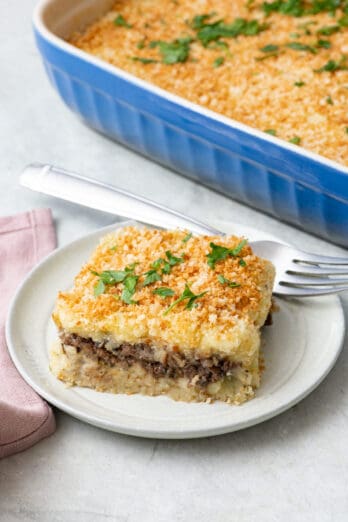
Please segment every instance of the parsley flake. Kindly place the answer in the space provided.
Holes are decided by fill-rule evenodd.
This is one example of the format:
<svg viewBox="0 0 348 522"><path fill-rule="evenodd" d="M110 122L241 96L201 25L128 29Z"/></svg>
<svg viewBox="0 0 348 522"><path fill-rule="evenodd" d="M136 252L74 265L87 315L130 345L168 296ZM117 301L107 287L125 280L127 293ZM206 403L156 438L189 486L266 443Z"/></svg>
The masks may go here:
<svg viewBox="0 0 348 522"><path fill-rule="evenodd" d="M185 288L183 292L179 298L174 301L164 313L163 315L167 315L171 310L181 302L187 300L186 304L185 309L192 310L193 307L196 306L196 300L202 297L207 293L206 291L195 295L190 289L187 283L186 282L185 287Z"/></svg>
<svg viewBox="0 0 348 522"><path fill-rule="evenodd" d="M268 59L274 57L278 57L280 53L278 52L270 52L262 56L255 57L255 61L256 61L260 62Z"/></svg>
<svg viewBox="0 0 348 522"><path fill-rule="evenodd" d="M341 27L348 27L348 9L345 15L340 19L339 18L338 22ZM346 8L348 8L348 4L346 4Z"/></svg>
<svg viewBox="0 0 348 522"><path fill-rule="evenodd" d="M314 72L318 73L327 72L334 72L342 70L347 70L348 68L345 64L346 60L346 59L345 55L340 61L336 61L331 59L325 64L321 67L317 69L314 69Z"/></svg>
<svg viewBox="0 0 348 522"><path fill-rule="evenodd" d="M259 49L261 50L261 51L265 53L275 52L279 50L279 46L274 44L269 44Z"/></svg>
<svg viewBox="0 0 348 522"><path fill-rule="evenodd" d="M267 17L274 12L278 12L287 15L297 17L304 15L304 8L301 0L276 0L272 2L263 2L262 8Z"/></svg>
<svg viewBox="0 0 348 522"><path fill-rule="evenodd" d="M105 291L105 286L104 282L100 279L96 285L94 287L94 296L96 296L96 297L104 293Z"/></svg>
<svg viewBox="0 0 348 522"><path fill-rule="evenodd" d="M316 54L317 52L317 50L312 46L298 42L289 42L291 43L287 43L286 46L287 47L293 50L300 51L305 51L313 53L311 54Z"/></svg>
<svg viewBox="0 0 348 522"><path fill-rule="evenodd" d="M333 105L334 103L331 96L329 96L331 95L327 96L326 101L327 104Z"/></svg>
<svg viewBox="0 0 348 522"><path fill-rule="evenodd" d="M301 138L297 136L295 136L288 141L293 144L298 145L301 143Z"/></svg>
<svg viewBox="0 0 348 522"><path fill-rule="evenodd" d="M182 257L177 257L172 254L171 251L166 251L166 253L165 253L168 260L169 264L171 267L184 262L184 258Z"/></svg>
<svg viewBox="0 0 348 522"><path fill-rule="evenodd" d="M127 271L121 271L107 270L100 273L94 271L90 271L95 275L98 276L102 282L106 285L114 285L118 283L123 281L127 275Z"/></svg>
<svg viewBox="0 0 348 522"><path fill-rule="evenodd" d="M213 65L214 68L220 67L222 64L223 66L223 64L225 60L223 56L219 56L221 57L218 57L214 60Z"/></svg>
<svg viewBox="0 0 348 522"><path fill-rule="evenodd" d="M121 14L120 14L113 20L114 25L119 26L121 26L126 28L130 28L133 26L129 24Z"/></svg>
<svg viewBox="0 0 348 522"><path fill-rule="evenodd" d="M241 286L240 284L230 280L221 274L220 273L217 277L218 281L223 285L227 285L232 288L240 287Z"/></svg>
<svg viewBox="0 0 348 522"><path fill-rule="evenodd" d="M319 39L317 42L316 46L319 48L323 48L328 49L331 47L331 42L328 40Z"/></svg>
<svg viewBox="0 0 348 522"><path fill-rule="evenodd" d="M327 36L329 36L335 33L340 31L340 26L338 25L334 25L330 26L324 26L317 31L317 34Z"/></svg>
<svg viewBox="0 0 348 522"><path fill-rule="evenodd" d="M217 262L224 260L229 256L233 257L237 257L240 253L245 245L247 244L247 239L243 239L234 249L230 249L222 246L221 245L217 245L212 242L210 244L211 252L206 255L208 264L211 269L215 269L215 266Z"/></svg>
<svg viewBox="0 0 348 522"><path fill-rule="evenodd" d="M159 41L151 41L149 47L152 48L158 47L160 53L162 58L162 62L166 64L170 65L181 62L185 62L188 58L190 49L190 44L192 41L192 37L186 37L177 39L171 42Z"/></svg>
<svg viewBox="0 0 348 522"><path fill-rule="evenodd" d="M183 239L182 241L183 243L187 243L192 237L192 233L188 233Z"/></svg>
<svg viewBox="0 0 348 522"><path fill-rule="evenodd" d="M151 267L155 269L156 270L158 270L164 262L165 262L163 258L160 258L158 259L151 264Z"/></svg>
<svg viewBox="0 0 348 522"><path fill-rule="evenodd" d="M152 269L145 273L145 277L146 276L144 281L143 286L146 286L153 283L161 280L161 276L158 273L156 269Z"/></svg>
<svg viewBox="0 0 348 522"><path fill-rule="evenodd" d="M136 285L139 277L134 274L134 270L137 263L132 264L127 266L124 270L120 271L108 270L99 273L95 271L90 271L95 275L99 277L99 281L97 283L94 288L94 295L98 296L105 293L107 284L109 286L115 285L122 282L124 287L121 295L121 299L128 304L135 304L135 301L132 300L132 297L135 292Z"/></svg>
<svg viewBox="0 0 348 522"><path fill-rule="evenodd" d="M298 81L294 82L294 86L301 87L305 85L305 82L304 82L300 80L301 81Z"/></svg>
<svg viewBox="0 0 348 522"><path fill-rule="evenodd" d="M171 268L176 265L184 262L184 257L177 257L172 254L171 251L166 251L166 255L167 259L160 258L153 262L151 266L155 271L160 270L161 270L162 274L168 274L171 272ZM189 237L187 241L190 239Z"/></svg>
<svg viewBox="0 0 348 522"><path fill-rule="evenodd" d="M134 61L136 61L145 64L151 64L158 63L158 61L153 59L148 58L144 58L135 56L133 56L130 58Z"/></svg>
<svg viewBox="0 0 348 522"><path fill-rule="evenodd" d="M158 295L164 298L167 297L173 296L175 293L173 290L167 287L160 287L153 290L152 294Z"/></svg>
<svg viewBox="0 0 348 522"><path fill-rule="evenodd" d="M276 136L277 132L275 129L268 129L264 130L264 132L270 135L275 136Z"/></svg>
<svg viewBox="0 0 348 522"><path fill-rule="evenodd" d="M139 276L137 276L132 273L128 275L124 281L124 287L121 296L121 300L125 302L127 304L137 304L137 301L134 301L132 298L136 290L136 285L139 278Z"/></svg>
<svg viewBox="0 0 348 522"><path fill-rule="evenodd" d="M193 29L198 30L203 28L208 20L216 14L214 13L208 13L210 14L197 15L193 17L191 24L190 24Z"/></svg>
<svg viewBox="0 0 348 522"><path fill-rule="evenodd" d="M236 18L231 24L226 24L222 19L212 23L206 23L207 18L203 19L201 18L198 25L196 16L192 26L195 25L194 29L198 30L197 35L198 40L206 47L210 42L219 40L221 38L235 38L240 35L249 36L253 36L258 34L268 28L268 24L263 24L256 20L247 20L243 18Z"/></svg>

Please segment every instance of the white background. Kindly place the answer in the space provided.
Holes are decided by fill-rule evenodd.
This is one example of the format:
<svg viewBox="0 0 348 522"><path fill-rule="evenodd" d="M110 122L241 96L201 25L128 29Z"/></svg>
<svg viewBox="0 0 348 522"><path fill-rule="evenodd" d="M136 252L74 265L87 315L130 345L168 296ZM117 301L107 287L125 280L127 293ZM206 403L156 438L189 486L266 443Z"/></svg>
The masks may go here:
<svg viewBox="0 0 348 522"><path fill-rule="evenodd" d="M291 410L268 422L244 431L214 438L190 441L161 441L143 440L101 431L56 411L57 429L55 434L24 453L0 461L0 520L5 522L30 521L48 522L161 521L219 522L226 521L280 521L343 522L348 518L348 356L346 346L334 369L317 390ZM64 106L48 83L34 45L31 29L31 17L34 1L0 0L0 214L5 215L44 206L52 207L60 246L87 232L115 221L113 217L29 192L18 186L18 175L25 164L34 160L56 164L128 189L206 221L215 218L240 222L276 234L302 248L333 255L343 253L341 249L287 226L194 183L139 156L88 129ZM348 311L348 294L342 299Z"/></svg>

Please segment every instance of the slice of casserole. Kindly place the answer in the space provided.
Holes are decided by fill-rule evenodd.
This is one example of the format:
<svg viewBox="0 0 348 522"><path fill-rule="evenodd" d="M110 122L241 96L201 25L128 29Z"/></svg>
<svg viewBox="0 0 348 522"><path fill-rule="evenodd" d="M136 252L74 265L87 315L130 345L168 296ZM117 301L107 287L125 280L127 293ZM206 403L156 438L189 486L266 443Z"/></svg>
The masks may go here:
<svg viewBox="0 0 348 522"><path fill-rule="evenodd" d="M154 395L167 395L176 400L191 401L203 401L215 399L238 404L252 397L259 384L262 365L260 354L260 330L270 311L272 290L275 270L271 263L254 255L246 240L235 236L215 237L203 236L195 237L184 231L167 231L143 228L126 227L104 236L88 262L80 271L71 290L59 293L53 317L59 331L60 341L54 345L50 355L50 367L55 376L70 385L77 385L105 392Z"/></svg>

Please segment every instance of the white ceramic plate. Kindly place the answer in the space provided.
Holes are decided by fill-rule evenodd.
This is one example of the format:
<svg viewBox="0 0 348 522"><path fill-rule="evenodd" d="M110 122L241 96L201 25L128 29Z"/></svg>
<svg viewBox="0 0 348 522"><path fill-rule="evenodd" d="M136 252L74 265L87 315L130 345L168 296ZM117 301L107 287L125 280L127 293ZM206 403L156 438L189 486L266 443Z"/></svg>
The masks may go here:
<svg viewBox="0 0 348 522"><path fill-rule="evenodd" d="M215 435L234 431L254 425L279 414L305 397L323 380L333 366L341 350L344 332L344 316L338 297L334 296L292 301L278 300L279 312L274 314L274 324L264 329L266 369L259 389L254 399L240 406L232 406L217 402L213 404L180 403L165 397L149 397L105 394L77 387L67 388L50 374L48 367L48 347L57 335L50 317L57 292L70 287L74 277L88 257L103 234L122 225L118 224L90 234L54 252L31 272L19 289L12 303L7 324L7 341L11 356L17 368L26 381L45 399L62 410L88 423L117 432L145 437L166 438L189 438ZM224 231L245 234L250 240L263 239L276 239L257 230L226 222L219 222L214 225Z"/></svg>

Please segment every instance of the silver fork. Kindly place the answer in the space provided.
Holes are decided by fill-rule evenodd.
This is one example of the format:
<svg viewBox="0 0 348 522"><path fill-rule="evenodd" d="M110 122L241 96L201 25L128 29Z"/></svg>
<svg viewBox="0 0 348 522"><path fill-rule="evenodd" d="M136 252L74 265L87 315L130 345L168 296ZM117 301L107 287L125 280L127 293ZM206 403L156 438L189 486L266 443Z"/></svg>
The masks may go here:
<svg viewBox="0 0 348 522"><path fill-rule="evenodd" d="M162 228L186 228L196 234L223 235L221 231L185 215L144 198L122 190L50 165L32 164L25 168L20 178L21 185L36 191L95 209L133 219ZM272 261L276 268L276 279L274 289L274 294L286 297L296 297L319 296L341 292L348 289L348 258L340 258L316 255L297 250L280 243L269 241L255 241L250 244L256 254Z"/></svg>

